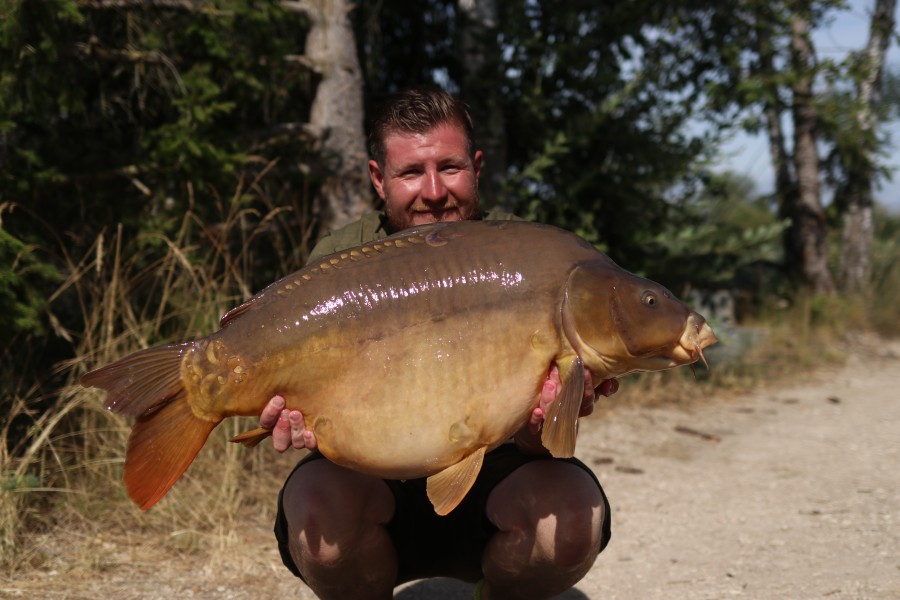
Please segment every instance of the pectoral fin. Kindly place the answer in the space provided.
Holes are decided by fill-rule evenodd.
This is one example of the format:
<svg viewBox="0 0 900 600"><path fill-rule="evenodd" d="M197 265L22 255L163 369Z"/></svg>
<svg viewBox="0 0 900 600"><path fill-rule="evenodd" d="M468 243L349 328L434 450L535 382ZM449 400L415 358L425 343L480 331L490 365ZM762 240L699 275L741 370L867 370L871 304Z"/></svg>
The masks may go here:
<svg viewBox="0 0 900 600"><path fill-rule="evenodd" d="M574 455L576 440L578 415L580 410L584 391L584 367L580 357L576 356L562 360L558 364L562 385L562 389L557 401L550 405L548 412L545 416L541 438L542 443L552 456L559 458L567 458Z"/></svg>
<svg viewBox="0 0 900 600"><path fill-rule="evenodd" d="M486 448L482 447L461 461L428 478L427 483L427 494L434 507L436 514L443 516L449 514L463 499L474 483L480 471L485 453Z"/></svg>

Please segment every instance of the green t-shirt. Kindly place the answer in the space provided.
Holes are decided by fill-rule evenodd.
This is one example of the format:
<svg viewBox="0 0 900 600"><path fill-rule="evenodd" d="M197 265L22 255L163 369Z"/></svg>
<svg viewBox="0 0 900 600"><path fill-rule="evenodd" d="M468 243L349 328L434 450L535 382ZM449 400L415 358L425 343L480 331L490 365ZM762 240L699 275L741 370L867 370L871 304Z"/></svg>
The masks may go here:
<svg viewBox="0 0 900 600"><path fill-rule="evenodd" d="M326 255L338 252L386 237L394 232L389 231L386 216L382 211L368 212L358 220L325 235L314 247L308 259L307 263ZM502 211L494 210L482 214L481 219L488 220L522 220L518 217Z"/></svg>

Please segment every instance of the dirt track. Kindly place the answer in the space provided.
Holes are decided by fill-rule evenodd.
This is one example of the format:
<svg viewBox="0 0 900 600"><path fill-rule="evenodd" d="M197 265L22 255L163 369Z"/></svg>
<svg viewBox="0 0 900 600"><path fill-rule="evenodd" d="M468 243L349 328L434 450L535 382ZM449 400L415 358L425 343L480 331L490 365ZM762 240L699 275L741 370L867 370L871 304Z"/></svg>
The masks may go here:
<svg viewBox="0 0 900 600"><path fill-rule="evenodd" d="M689 408L616 408L607 419L586 419L579 440L578 455L594 467L613 503L613 540L587 577L574 589L558 597L562 600L667 599L867 599L900 598L900 341L886 345L860 344L842 370L802 376L792 387L765 391L729 400L702 402ZM93 598L106 596L120 598L314 598L278 562L268 530L257 528L240 532L242 550L215 564L198 564L187 557L165 556L136 538L127 543L95 540L97 555L109 554L99 565L30 573L0 582L0 597ZM471 586L447 579L405 585L396 592L398 600L462 600L471 597Z"/></svg>

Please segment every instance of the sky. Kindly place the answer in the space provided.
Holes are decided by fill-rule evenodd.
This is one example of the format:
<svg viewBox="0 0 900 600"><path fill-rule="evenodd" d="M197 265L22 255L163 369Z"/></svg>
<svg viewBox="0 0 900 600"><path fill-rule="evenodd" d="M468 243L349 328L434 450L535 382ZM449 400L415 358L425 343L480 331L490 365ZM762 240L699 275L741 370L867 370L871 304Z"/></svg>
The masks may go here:
<svg viewBox="0 0 900 600"><path fill-rule="evenodd" d="M814 41L817 53L822 58L841 59L850 52L863 48L867 42L871 10L875 0L850 0L850 10L839 13L828 28L815 32ZM756 182L758 192L764 194L772 193L774 186L774 176L768 149L768 143L764 133L752 136L741 132L722 146L719 167L748 177ZM893 214L900 214L900 122L895 121L887 124L884 130L890 134L892 145L886 163L895 170L893 181L882 181L880 189L875 190L876 201L886 206ZM886 63L887 68L900 69L900 49L895 40L889 48Z"/></svg>

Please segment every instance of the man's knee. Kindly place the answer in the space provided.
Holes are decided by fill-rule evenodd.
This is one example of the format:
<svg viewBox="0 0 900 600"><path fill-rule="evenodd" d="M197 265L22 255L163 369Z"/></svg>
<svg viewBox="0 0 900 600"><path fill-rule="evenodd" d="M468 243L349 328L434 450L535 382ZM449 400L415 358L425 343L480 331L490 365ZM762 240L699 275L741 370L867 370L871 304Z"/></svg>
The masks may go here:
<svg viewBox="0 0 900 600"><path fill-rule="evenodd" d="M342 555L380 530L393 517L394 505L393 495L382 480L357 473L323 460L315 460L295 471L285 485L283 503L290 539L289 545L295 562L304 563L311 561L324 567L341 561Z"/></svg>
<svg viewBox="0 0 900 600"><path fill-rule="evenodd" d="M609 518L602 492L594 480L584 469L567 462L546 460L533 462L519 468L495 489L488 502L488 516L501 531L520 531L522 540L530 540L536 553L552 561L557 568L570 569L589 568L599 554L604 528L604 521Z"/></svg>
<svg viewBox="0 0 900 600"><path fill-rule="evenodd" d="M600 551L603 523L607 515L603 504L598 505L592 502L588 501L581 503L576 501L576 506L570 506L567 511L562 511L558 514L556 528L553 534L553 539L544 541L552 545L555 562L560 568L576 570L582 567L589 568L596 559Z"/></svg>

